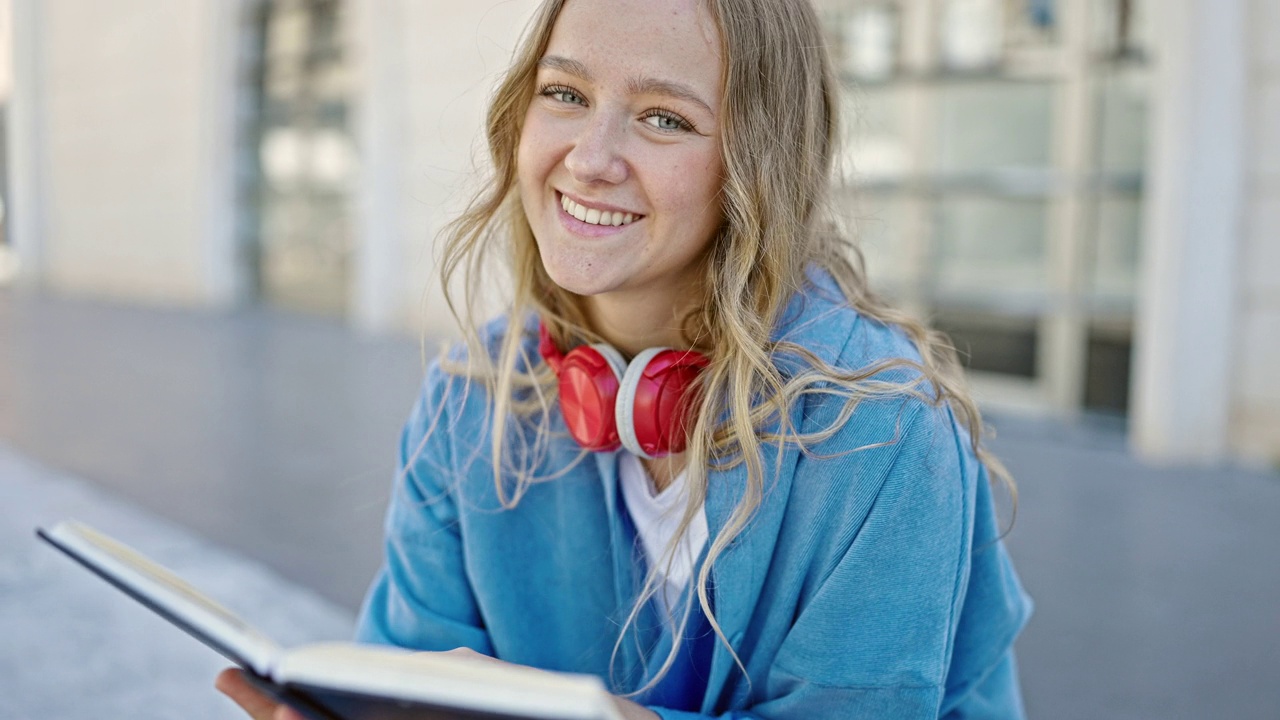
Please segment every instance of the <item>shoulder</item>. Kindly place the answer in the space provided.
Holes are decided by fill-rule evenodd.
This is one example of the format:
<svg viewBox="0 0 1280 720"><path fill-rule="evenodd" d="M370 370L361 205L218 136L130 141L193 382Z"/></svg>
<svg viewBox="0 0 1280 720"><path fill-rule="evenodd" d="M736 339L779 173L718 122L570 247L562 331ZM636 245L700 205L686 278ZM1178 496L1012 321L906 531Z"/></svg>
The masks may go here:
<svg viewBox="0 0 1280 720"><path fill-rule="evenodd" d="M812 382L812 391L803 396L806 430L815 430L814 423L840 424L844 430L848 426L899 429L921 415L917 423L949 426L949 414L930 400L937 394L923 372L921 352L902 327L863 314L844 297L832 277L821 269L810 270L806 287L792 298L775 333L778 366L791 381ZM800 376L816 369L800 355L801 349L825 366L816 368L823 377L810 374L807 381ZM847 401L852 395L860 399L850 408ZM855 418L841 415L851 409Z"/></svg>
<svg viewBox="0 0 1280 720"><path fill-rule="evenodd" d="M503 342L510 332L511 316L504 314L493 318L478 327L471 343L459 340L445 343L434 358L427 363L416 399L405 427L404 442L420 441L428 436L439 435L443 438L472 437L482 434L491 400L489 386L483 377L496 367Z"/></svg>
<svg viewBox="0 0 1280 720"><path fill-rule="evenodd" d="M537 316L531 313L516 318L510 313L504 313L491 318L477 327L470 339L453 339L444 342L434 358L427 363L420 394L428 398L445 394L449 388L474 376L495 368L507 337L513 333L520 334L520 350L531 357L537 355Z"/></svg>
<svg viewBox="0 0 1280 720"><path fill-rule="evenodd" d="M795 293L784 310L774 334L774 341L801 347L815 355L832 369L849 372L870 368L887 361L900 360L917 363L921 360L919 350L901 327L865 315L855 308L842 293L834 278L825 270L814 267L807 273L805 286ZM788 364L784 358L780 364Z"/></svg>
<svg viewBox="0 0 1280 720"><path fill-rule="evenodd" d="M420 447L432 450L435 457L445 459L455 473L466 474L473 469L488 466L494 429L494 415L503 405L496 400L493 388L497 385L504 344L514 334L518 334L515 361L517 373L539 364L536 315L527 314L514 321L511 314L502 314L478 326L470 342L456 341L444 346L426 366L419 390L403 432L402 449L407 457L415 457L414 448ZM508 408L504 435L514 448L524 447L539 432L540 414L513 416ZM513 402L524 399L534 390L519 388L512 393Z"/></svg>
<svg viewBox="0 0 1280 720"><path fill-rule="evenodd" d="M465 339L454 339L445 343L433 364L442 366L447 373L458 375L457 368L477 364L477 352L496 364L506 338L513 333L520 334L522 347L536 352L538 332L537 316L533 312L517 315L510 312L505 312L488 319L477 326L469 342Z"/></svg>
<svg viewBox="0 0 1280 720"><path fill-rule="evenodd" d="M836 503L841 495L858 505L875 499L884 502L900 493L922 491L948 513L963 510L981 471L968 434L947 403L936 401L937 391L923 370L920 350L901 327L864 315L846 301L830 276L820 272L810 273L811 284L790 307L793 319L779 336L816 355L837 380L817 379L800 400L800 432L817 440L805 444L805 460L800 466L823 493L832 493L830 478L844 478L838 484L845 492L827 496Z"/></svg>

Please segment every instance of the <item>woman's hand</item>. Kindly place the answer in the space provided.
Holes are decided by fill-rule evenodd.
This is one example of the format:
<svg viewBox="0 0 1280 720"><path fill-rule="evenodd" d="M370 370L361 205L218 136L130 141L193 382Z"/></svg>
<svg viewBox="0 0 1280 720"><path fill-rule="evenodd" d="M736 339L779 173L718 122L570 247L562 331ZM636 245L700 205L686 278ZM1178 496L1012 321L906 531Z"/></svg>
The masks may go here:
<svg viewBox="0 0 1280 720"><path fill-rule="evenodd" d="M299 713L265 695L252 686L244 677L241 670L234 668L229 668L219 673L214 686L233 700L254 720L306 720ZM657 714L638 704L622 698L614 697L615 702L624 720L660 720ZM474 661L506 665L511 664L473 651L468 648L460 648L442 653L443 654Z"/></svg>
<svg viewBox="0 0 1280 720"><path fill-rule="evenodd" d="M636 703L619 697L614 697L615 703L624 720L661 720L660 716L647 708Z"/></svg>
<svg viewBox="0 0 1280 720"><path fill-rule="evenodd" d="M246 680L242 671L236 668L229 668L220 672L215 681L215 687L234 701L254 720L306 720L299 713L261 693Z"/></svg>

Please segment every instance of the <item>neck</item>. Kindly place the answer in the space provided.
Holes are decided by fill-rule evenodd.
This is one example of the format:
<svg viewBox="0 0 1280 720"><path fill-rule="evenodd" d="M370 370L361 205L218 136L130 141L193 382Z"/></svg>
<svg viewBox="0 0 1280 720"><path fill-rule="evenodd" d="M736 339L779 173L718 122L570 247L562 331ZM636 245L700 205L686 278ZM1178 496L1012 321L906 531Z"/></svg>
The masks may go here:
<svg viewBox="0 0 1280 720"><path fill-rule="evenodd" d="M688 342L682 330L686 315L697 307L697 294L691 292L639 293L615 292L583 298L590 326L611 345L629 358L647 348L660 347L686 348Z"/></svg>
<svg viewBox="0 0 1280 720"><path fill-rule="evenodd" d="M684 470L686 463L686 453L681 453L674 455L670 455L651 460L647 459L640 459L653 482L656 491L660 493L670 486L675 477Z"/></svg>

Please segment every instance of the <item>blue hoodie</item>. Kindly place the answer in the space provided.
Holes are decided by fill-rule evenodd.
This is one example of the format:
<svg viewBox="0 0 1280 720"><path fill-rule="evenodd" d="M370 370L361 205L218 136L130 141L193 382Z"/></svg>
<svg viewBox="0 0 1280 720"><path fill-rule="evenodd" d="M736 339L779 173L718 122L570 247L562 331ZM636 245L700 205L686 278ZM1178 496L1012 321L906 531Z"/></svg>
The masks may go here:
<svg viewBox="0 0 1280 720"><path fill-rule="evenodd" d="M1019 718L1023 712L1011 646L1032 609L1000 540L987 470L975 459L968 435L950 410L907 397L864 399L833 436L802 453L796 446L763 446L761 461L767 475L763 503L744 530L712 567L711 591L716 618L746 671L718 640L690 709L651 707L664 718ZM483 386L447 374L433 363L401 439L399 473L386 521L385 561L367 596L358 625L358 639L427 651L466 647L516 664L598 675L618 693L635 689L647 678L646 658L664 658L671 639L648 607L623 643L616 640L644 575L620 502L614 453L584 453L569 437L557 412L551 421L553 439L537 457L539 476L552 478L532 485L514 510L502 509L492 475L489 405ZM864 318L842 300L832 278L817 271L790 303L773 337L799 344L836 368L855 370L889 358L920 358L901 330ZM705 507L712 544L747 487L745 467L711 473ZM816 394L794 404L790 419L804 434L831 427L840 415L842 399ZM507 437L518 453L533 436L529 428L510 424ZM528 357L536 358L536 323L526 334ZM495 345L506 322L486 328L485 340ZM878 377L907 380L914 371L898 368ZM803 366L780 357L784 375Z"/></svg>

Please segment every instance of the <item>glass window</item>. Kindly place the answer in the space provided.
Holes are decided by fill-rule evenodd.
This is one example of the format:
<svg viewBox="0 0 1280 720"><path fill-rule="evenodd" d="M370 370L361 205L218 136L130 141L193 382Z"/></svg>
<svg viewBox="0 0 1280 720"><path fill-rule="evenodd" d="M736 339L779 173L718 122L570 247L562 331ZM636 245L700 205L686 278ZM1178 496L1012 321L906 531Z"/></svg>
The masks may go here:
<svg viewBox="0 0 1280 720"><path fill-rule="evenodd" d="M973 174L1009 169L1045 168L1050 165L1055 92L1053 83L984 81L944 83L938 88L937 123L937 171L950 174Z"/></svg>
<svg viewBox="0 0 1280 720"><path fill-rule="evenodd" d="M1004 59L1006 39L1006 10L1004 0L944 0L938 7L935 23L938 45L937 50L942 69L949 72L966 73L990 71L996 69Z"/></svg>
<svg viewBox="0 0 1280 720"><path fill-rule="evenodd" d="M909 141L905 134L907 126L906 107L906 89L900 85L873 85L856 87L845 93L841 120L845 142L837 170L849 181L861 183L891 182L903 180L910 173Z"/></svg>
<svg viewBox="0 0 1280 720"><path fill-rule="evenodd" d="M1044 201L952 196L938 202L933 263L933 280L929 283L931 291L938 297L966 304L982 305L998 302L1011 308L1039 307L1043 302L1045 281L1045 236L1047 205Z"/></svg>
<svg viewBox="0 0 1280 720"><path fill-rule="evenodd" d="M901 16L897 3L890 0L862 0L856 3L828 9L826 13L829 43L833 49L832 58L838 73L846 77L860 81L877 82L888 80L899 71L901 40Z"/></svg>
<svg viewBox="0 0 1280 720"><path fill-rule="evenodd" d="M1138 271L1149 114L1147 53L1150 43L1151 0L843 0L820 4L842 76L852 84L843 127L847 142L842 170L852 190L841 199L843 212L852 217L874 288L914 308L934 308L937 325L953 334L970 368L1030 380L1024 388L1048 403L1123 410L1127 385L1127 329L1132 324ZM1044 327L1074 345L1060 349L1087 362L1049 362L1037 368ZM1068 269L1048 266L1055 257L1081 259ZM1082 397L1069 400L1061 390L1086 386Z"/></svg>
<svg viewBox="0 0 1280 720"><path fill-rule="evenodd" d="M1039 338L1038 325L1033 317L1003 316L995 313L963 312L948 309L935 313L933 325L948 335L957 351L963 365L970 370L1031 379L1038 375L1037 363Z"/></svg>
<svg viewBox="0 0 1280 720"><path fill-rule="evenodd" d="M1147 88L1148 84L1145 68L1118 68L1101 76L1097 82L1098 104L1098 168L1105 174L1139 175L1144 171L1147 148L1148 106Z"/></svg>
<svg viewBox="0 0 1280 720"><path fill-rule="evenodd" d="M1095 309L1101 312L1131 312L1136 296L1142 221L1142 203L1140 197L1103 197L1096 203L1096 226L1092 237L1093 245L1091 276L1091 290Z"/></svg>
<svg viewBox="0 0 1280 720"><path fill-rule="evenodd" d="M1151 22L1151 0L1090 0L1093 4L1090 15L1092 20L1091 45L1096 56L1106 59L1111 58L1146 57L1149 53Z"/></svg>
<svg viewBox="0 0 1280 720"><path fill-rule="evenodd" d="M251 188L248 213L257 219L247 231L253 236L246 244L254 259L259 290L267 301L293 308L330 314L344 314L347 302L352 235L350 197L358 159L348 127L348 99L350 72L342 40L343 4L335 0L272 0L262 5L257 31L261 38L258 84L250 93L255 96L258 122L250 140Z"/></svg>
<svg viewBox="0 0 1280 720"><path fill-rule="evenodd" d="M1130 381L1132 346L1132 332L1127 323L1117 324L1094 324L1089 327L1086 352L1086 368L1083 404L1089 410L1123 414L1127 412Z"/></svg>
<svg viewBox="0 0 1280 720"><path fill-rule="evenodd" d="M1012 47L1039 47L1055 44L1058 40L1059 31L1058 24L1058 3L1054 0L1010 0L1007 5L1008 9L1007 26L1008 44Z"/></svg>
<svg viewBox="0 0 1280 720"><path fill-rule="evenodd" d="M902 297L910 291L914 278L907 238L903 232L910 202L899 195L887 193L867 192L855 200L856 210L852 219L852 226L864 259L871 287L876 291L891 297Z"/></svg>

